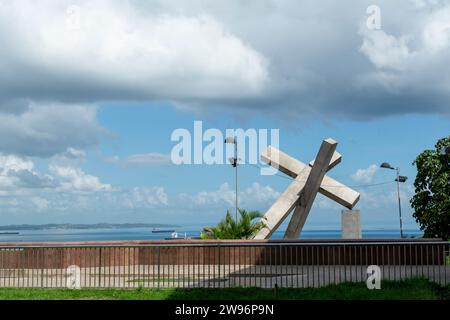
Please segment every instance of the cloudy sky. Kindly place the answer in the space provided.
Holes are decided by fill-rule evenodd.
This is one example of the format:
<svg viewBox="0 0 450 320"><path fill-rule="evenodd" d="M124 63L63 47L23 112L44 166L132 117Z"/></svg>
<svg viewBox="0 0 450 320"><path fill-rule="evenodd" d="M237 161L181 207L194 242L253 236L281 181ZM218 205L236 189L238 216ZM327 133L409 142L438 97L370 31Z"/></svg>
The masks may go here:
<svg viewBox="0 0 450 320"><path fill-rule="evenodd" d="M362 212L363 228L398 227L395 183L375 185L393 180L393 172L377 169L380 163L386 160L399 167L410 179L401 187L407 227L416 228L409 203L415 171L411 161L424 149L432 148L437 139L450 134L450 2L435 0L371 1L352 0L344 1L235 0L219 1L196 0L132 1L52 1L0 0L0 224L83 222L152 222L200 225L217 222L234 204L234 175L230 165L172 165L169 157L174 144L170 136L177 127L193 130L194 120L202 120L204 128L280 129L280 148L305 162L314 158L322 139L331 137L339 142L338 149L344 161L330 172L331 176L361 192L362 197L358 207ZM243 165L239 167L241 207L265 211L290 182L280 176L261 176L255 166ZM311 228L321 226L338 229L340 225L340 206L319 196L306 225Z"/></svg>

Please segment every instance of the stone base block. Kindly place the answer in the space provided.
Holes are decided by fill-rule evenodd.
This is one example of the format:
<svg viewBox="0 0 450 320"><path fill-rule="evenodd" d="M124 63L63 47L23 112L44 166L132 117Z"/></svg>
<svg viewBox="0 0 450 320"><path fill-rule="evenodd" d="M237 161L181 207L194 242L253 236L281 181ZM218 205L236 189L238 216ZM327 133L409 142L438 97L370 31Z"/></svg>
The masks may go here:
<svg viewBox="0 0 450 320"><path fill-rule="evenodd" d="M341 218L342 224L342 239L362 239L361 223L360 214L360 210L342 210L342 220Z"/></svg>

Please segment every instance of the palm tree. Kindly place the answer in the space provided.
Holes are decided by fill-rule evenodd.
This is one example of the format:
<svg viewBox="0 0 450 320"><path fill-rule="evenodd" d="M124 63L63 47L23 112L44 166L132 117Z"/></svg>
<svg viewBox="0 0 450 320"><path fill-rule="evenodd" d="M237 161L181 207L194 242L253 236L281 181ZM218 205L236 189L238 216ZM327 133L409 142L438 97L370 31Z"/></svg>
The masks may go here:
<svg viewBox="0 0 450 320"><path fill-rule="evenodd" d="M239 209L240 218L238 222L234 220L228 210L227 211L225 219L220 222L214 227L205 227L202 232L200 236L203 239L249 239L253 237L257 232L266 227L266 224L262 221L263 215L258 211L252 211L248 212L243 209ZM261 219L255 223L254 221L255 219Z"/></svg>

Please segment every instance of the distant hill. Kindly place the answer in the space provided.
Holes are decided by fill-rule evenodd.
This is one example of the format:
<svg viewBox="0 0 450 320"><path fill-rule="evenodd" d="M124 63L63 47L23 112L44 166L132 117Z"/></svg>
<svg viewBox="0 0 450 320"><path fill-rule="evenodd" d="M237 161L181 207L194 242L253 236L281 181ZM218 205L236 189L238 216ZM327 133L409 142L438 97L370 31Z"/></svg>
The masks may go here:
<svg viewBox="0 0 450 320"><path fill-rule="evenodd" d="M27 224L17 225L10 225L0 226L0 231L9 230L35 230L58 229L107 229L130 228L157 228L178 227L177 225L165 224L158 224L136 223L115 224L109 223L98 223L96 224L53 224L31 225Z"/></svg>

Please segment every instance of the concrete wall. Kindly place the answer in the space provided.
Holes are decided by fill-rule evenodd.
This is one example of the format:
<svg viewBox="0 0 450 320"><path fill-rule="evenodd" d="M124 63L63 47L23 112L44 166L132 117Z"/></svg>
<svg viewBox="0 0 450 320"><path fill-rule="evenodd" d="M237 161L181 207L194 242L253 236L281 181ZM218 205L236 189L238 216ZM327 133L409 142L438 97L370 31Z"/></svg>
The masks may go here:
<svg viewBox="0 0 450 320"><path fill-rule="evenodd" d="M51 244L52 247L36 247L44 244L0 244L0 269L6 269L65 268L71 265L77 265L81 267L148 265L217 265L347 265L416 265L443 264L445 252L449 251L450 245L433 241L398 241L394 240L384 241L326 241L240 241L239 246L235 246L236 242L230 241L175 241L109 242L69 244L74 247L67 248L62 246L68 244ZM132 244L149 245L136 247L125 247ZM170 246L176 244L182 246Z"/></svg>

